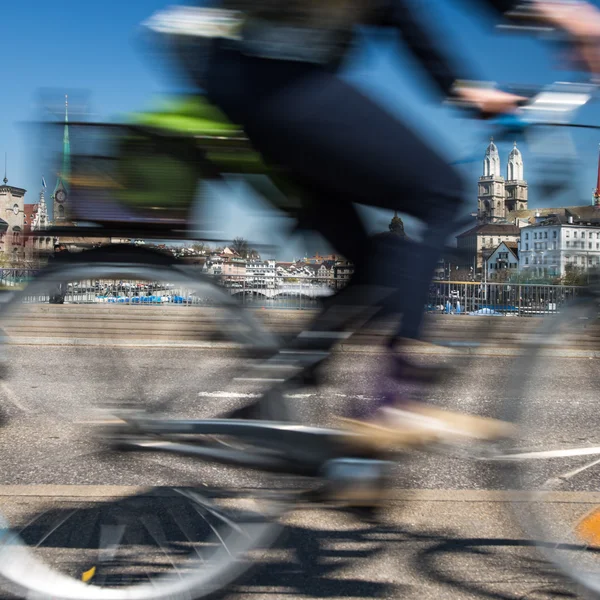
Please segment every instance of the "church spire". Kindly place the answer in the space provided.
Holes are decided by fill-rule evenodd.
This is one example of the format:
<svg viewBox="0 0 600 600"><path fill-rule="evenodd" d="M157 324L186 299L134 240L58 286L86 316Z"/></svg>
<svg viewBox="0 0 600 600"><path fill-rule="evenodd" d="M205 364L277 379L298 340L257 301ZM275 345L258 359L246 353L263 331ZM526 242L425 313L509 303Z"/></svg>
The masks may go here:
<svg viewBox="0 0 600 600"><path fill-rule="evenodd" d="M598 164L597 183L596 188L594 192L593 201L594 206L600 206L600 144L599 146L599 157Z"/></svg>
<svg viewBox="0 0 600 600"><path fill-rule="evenodd" d="M61 169L57 175L57 180L54 192L54 196L59 188L68 189L68 181L70 177L71 164L70 155L70 143L68 117L68 96L65 94L65 119L63 133L62 164Z"/></svg>
<svg viewBox="0 0 600 600"><path fill-rule="evenodd" d="M507 181L519 181L524 180L524 166L521 152L517 147L517 143L515 140L513 148L508 157L507 170Z"/></svg>
<svg viewBox="0 0 600 600"><path fill-rule="evenodd" d="M483 167L483 177L499 177L501 174L500 159L497 146L494 144L493 137L490 137L490 143L486 150Z"/></svg>
<svg viewBox="0 0 600 600"><path fill-rule="evenodd" d="M65 95L65 122L63 136L63 158L61 176L63 180L63 184L65 184L65 180L68 181L70 177L70 145L68 121L68 95Z"/></svg>

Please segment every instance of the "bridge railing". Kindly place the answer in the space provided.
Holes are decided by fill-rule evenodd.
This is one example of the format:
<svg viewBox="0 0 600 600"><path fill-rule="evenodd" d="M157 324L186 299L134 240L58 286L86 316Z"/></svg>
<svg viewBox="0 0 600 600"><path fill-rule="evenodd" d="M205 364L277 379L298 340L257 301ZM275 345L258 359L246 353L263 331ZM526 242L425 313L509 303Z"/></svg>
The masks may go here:
<svg viewBox="0 0 600 600"><path fill-rule="evenodd" d="M550 314L559 312L562 306L577 296L582 288L577 286L566 286L554 285L468 282L434 281L430 286L429 299L427 309L431 312L442 312L458 314L501 315L510 315L521 316Z"/></svg>
<svg viewBox="0 0 600 600"><path fill-rule="evenodd" d="M558 312L564 304L576 296L581 288L574 286L565 286L530 284L433 281L430 285L429 295L426 309L431 312L448 312L459 314L515 315L520 316L548 314ZM321 300L347 285L348 277L338 278L326 276L298 274L294 276L262 278L233 274L214 278L244 305L250 307L305 309L318 308ZM202 298L190 290L162 282L101 280L76 281L44 297L28 297L27 301L36 303L43 302L145 304L211 305L210 297ZM22 269L0 269L0 286L4 280L6 287L23 285L35 275L38 271Z"/></svg>

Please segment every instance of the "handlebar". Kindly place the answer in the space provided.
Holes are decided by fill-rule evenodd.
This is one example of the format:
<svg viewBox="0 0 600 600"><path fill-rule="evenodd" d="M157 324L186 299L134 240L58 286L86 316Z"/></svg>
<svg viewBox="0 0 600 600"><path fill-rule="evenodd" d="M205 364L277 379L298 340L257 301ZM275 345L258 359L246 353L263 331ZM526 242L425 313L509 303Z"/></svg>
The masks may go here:
<svg viewBox="0 0 600 600"><path fill-rule="evenodd" d="M540 88L522 86L505 86L503 90L528 98L514 113L510 113L498 115L488 120L495 139L499 141L522 137L528 129L539 126L554 127L574 127L595 129L600 127L596 125L573 124L573 119L576 113L596 97L599 88L598 84L588 83L566 82L557 82ZM449 100L450 105L465 108L464 101ZM471 108L466 108L471 112L475 111Z"/></svg>

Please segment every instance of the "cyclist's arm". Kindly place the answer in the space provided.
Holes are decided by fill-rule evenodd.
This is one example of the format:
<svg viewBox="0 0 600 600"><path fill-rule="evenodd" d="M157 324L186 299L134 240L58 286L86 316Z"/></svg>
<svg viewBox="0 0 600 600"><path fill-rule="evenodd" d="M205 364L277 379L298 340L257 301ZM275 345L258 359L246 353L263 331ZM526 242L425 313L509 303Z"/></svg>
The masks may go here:
<svg viewBox="0 0 600 600"><path fill-rule="evenodd" d="M453 52L443 46L445 38L442 27L437 33L432 28L433 18L429 20L430 24L426 29L422 26L409 1L403 0L389 0L380 11L374 14L372 23L392 27L397 30L412 52L430 75L444 96L451 95L456 81L463 81L471 78L466 68L451 58ZM479 0L479 4L483 4L497 11L499 16L523 3L523 0ZM436 2L431 2L430 6L435 9Z"/></svg>
<svg viewBox="0 0 600 600"><path fill-rule="evenodd" d="M424 28L410 7L410 3L402 0L390 0L379 12L373 15L373 24L392 28L396 30L412 52L437 85L442 95L447 96L451 93L453 85L456 80L469 78L466 70L450 58L452 53L443 48L443 44L439 41L444 39L444 35L436 35L430 27Z"/></svg>

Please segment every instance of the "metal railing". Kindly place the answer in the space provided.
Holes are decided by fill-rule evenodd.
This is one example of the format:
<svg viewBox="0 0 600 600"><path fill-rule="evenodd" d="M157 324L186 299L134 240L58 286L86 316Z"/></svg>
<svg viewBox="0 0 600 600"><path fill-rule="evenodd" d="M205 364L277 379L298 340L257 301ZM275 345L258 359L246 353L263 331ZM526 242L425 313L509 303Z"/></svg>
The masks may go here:
<svg viewBox="0 0 600 600"><path fill-rule="evenodd" d="M22 268L0 268L0 288L5 288L24 286L29 281L35 277L39 271L39 269Z"/></svg>
<svg viewBox="0 0 600 600"><path fill-rule="evenodd" d="M474 315L540 315L558 312L563 305L577 295L581 287L569 286L517 283L433 281L430 285L429 295L426 310L433 312ZM274 308L305 309L318 308L321 300L347 285L348 277L335 278L299 274L294 276L252 277L241 275L224 275L214 278L245 306L259 308ZM210 297L201 297L190 290L161 282L101 280L89 280L70 283L49 296L27 298L26 302L39 303L58 301L68 303L91 304L161 305L166 304L203 306L213 303ZM0 269L0 285L4 280L7 285L23 285L35 276L37 270L15 269Z"/></svg>
<svg viewBox="0 0 600 600"><path fill-rule="evenodd" d="M427 311L432 312L479 315L510 315L521 316L550 314L559 312L561 307L576 296L582 288L577 286L546 285L519 283L494 283L435 281L431 283Z"/></svg>

